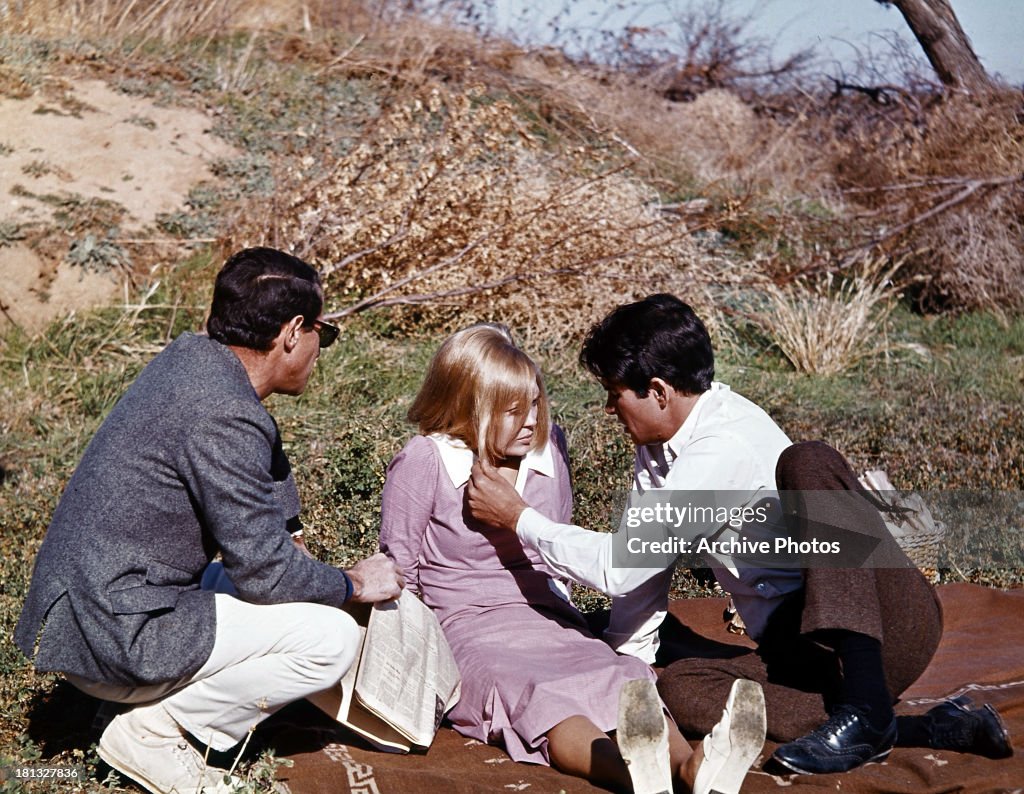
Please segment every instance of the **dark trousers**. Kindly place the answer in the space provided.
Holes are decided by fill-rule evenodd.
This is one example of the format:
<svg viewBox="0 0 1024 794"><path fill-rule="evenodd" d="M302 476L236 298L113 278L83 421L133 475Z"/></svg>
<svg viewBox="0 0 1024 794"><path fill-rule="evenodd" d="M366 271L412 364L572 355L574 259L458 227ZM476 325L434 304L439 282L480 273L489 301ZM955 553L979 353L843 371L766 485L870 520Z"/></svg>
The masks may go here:
<svg viewBox="0 0 1024 794"><path fill-rule="evenodd" d="M820 533L823 527L872 539L872 550L863 568L806 568L803 587L774 612L756 650L728 659L685 658L672 662L660 675L658 687L663 699L685 735L706 735L720 718L731 685L737 677L760 682L765 694L769 739L789 742L823 724L840 690L843 670L830 643L836 631L854 631L880 640L887 690L894 700L920 676L932 658L942 633L941 608L933 588L893 540L870 496L863 490L845 459L833 448L819 441L792 445L781 455L775 475L787 517L792 516L791 530L795 536Z"/></svg>

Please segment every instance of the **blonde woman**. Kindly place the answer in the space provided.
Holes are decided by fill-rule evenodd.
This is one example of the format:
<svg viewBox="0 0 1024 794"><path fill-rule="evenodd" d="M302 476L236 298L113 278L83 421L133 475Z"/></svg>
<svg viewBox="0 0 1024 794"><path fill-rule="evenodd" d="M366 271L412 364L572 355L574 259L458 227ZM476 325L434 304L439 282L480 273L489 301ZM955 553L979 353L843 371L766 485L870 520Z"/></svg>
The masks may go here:
<svg viewBox="0 0 1024 794"><path fill-rule="evenodd" d="M626 681L655 679L650 666L633 657L619 655L590 633L581 614L569 602L567 584L555 577L534 551L524 549L514 534L491 528L470 518L464 504L465 486L477 456L493 464L532 507L559 523L570 520L572 501L565 440L560 430L550 424L548 402L538 368L513 342L504 326L479 324L453 334L437 350L408 415L420 430L390 463L383 495L380 545L403 569L406 584L436 612L459 665L463 680L461 700L448 717L462 735L503 746L514 761L540 763L618 790L631 790L629 771L615 742L606 733L616 728L619 694ZM691 785L698 761L672 723L668 734L672 775ZM659 724L663 722L659 703L654 711Z"/></svg>

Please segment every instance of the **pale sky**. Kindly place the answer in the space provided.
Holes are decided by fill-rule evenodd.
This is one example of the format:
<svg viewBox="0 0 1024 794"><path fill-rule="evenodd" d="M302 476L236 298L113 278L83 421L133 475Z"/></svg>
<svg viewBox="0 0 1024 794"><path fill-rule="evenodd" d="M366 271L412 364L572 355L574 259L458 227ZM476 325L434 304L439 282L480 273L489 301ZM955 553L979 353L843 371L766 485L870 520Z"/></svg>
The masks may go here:
<svg viewBox="0 0 1024 794"><path fill-rule="evenodd" d="M870 0L728 0L728 6L741 15L753 10L758 22L751 30L767 39L776 41L780 56L793 49L815 46L821 58L822 72L835 73L832 61L849 62L860 53L883 51L884 43L878 35L894 30L914 45L914 53L923 56L899 11ZM492 0L499 25L508 24L523 37L543 41L552 18L563 8L571 8L570 24L586 29L606 28L619 29L628 24L657 25L672 18L673 8L686 7L688 0ZM1024 84L1024 0L951 0L954 9L979 58L990 73L998 73L1013 84Z"/></svg>

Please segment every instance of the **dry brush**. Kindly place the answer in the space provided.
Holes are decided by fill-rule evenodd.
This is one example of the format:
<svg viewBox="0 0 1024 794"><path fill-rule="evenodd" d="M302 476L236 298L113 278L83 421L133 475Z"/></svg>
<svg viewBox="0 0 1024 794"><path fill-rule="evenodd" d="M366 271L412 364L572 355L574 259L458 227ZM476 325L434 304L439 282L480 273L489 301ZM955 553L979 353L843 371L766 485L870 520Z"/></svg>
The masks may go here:
<svg viewBox="0 0 1024 794"><path fill-rule="evenodd" d="M725 275L693 241L692 228L659 212L656 194L627 173L629 158L606 156L589 147L545 148L507 101L495 101L476 90L451 91L435 87L422 98L388 108L346 155L326 164L305 161L310 173L326 165L326 174L312 177L300 167L282 175L281 203L262 215L255 214L232 235L232 245L276 243L317 264L331 288L330 317L340 318L373 308L396 306L412 308L414 318L443 323L496 317L553 338L575 334L611 305L656 290L674 290L711 309L704 297L708 286Z"/></svg>

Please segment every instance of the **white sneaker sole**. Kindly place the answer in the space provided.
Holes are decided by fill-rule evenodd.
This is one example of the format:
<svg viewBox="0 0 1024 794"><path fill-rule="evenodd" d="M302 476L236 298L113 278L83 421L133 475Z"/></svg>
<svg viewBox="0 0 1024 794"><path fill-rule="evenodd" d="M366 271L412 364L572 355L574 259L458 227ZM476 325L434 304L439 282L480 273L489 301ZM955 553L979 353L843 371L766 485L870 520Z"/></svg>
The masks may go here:
<svg viewBox="0 0 1024 794"><path fill-rule="evenodd" d="M759 684L748 680L738 679L733 683L726 707L730 715L729 731L730 751L723 765L716 771L709 784L708 794L739 794L743 782L751 766L762 751L766 733L766 720L763 690Z"/></svg>
<svg viewBox="0 0 1024 794"><path fill-rule="evenodd" d="M653 682L645 679L626 681L621 691L619 701L619 714L616 738L620 753L627 766L633 785L634 794L671 794L673 788L668 743L668 730L660 699Z"/></svg>

